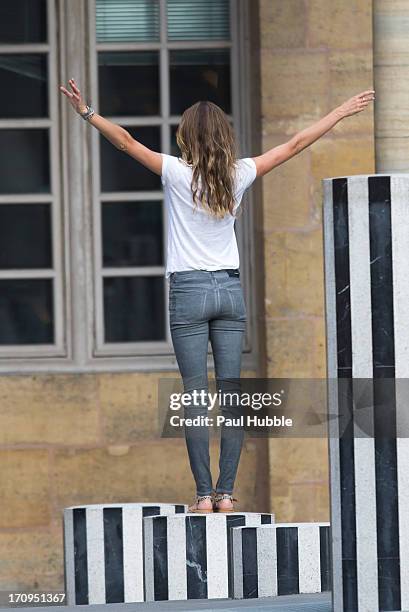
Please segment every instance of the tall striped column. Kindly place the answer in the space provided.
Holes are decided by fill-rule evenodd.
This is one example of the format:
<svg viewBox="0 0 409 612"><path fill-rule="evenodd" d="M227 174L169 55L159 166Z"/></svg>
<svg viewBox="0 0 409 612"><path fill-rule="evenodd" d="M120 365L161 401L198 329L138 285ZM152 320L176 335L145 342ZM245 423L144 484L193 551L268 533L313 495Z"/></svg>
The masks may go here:
<svg viewBox="0 0 409 612"><path fill-rule="evenodd" d="M333 610L352 612L396 611L409 609L409 446L408 442L409 400L407 380L409 373L409 174L361 175L323 179L324 209L323 224L324 234L329 436L333 578Z"/></svg>
<svg viewBox="0 0 409 612"><path fill-rule="evenodd" d="M184 504L125 503L121 504L90 505L65 508L63 513L64 529L64 576L67 605L131 602L140 602L144 600L143 561L143 518L151 515L183 513L188 509Z"/></svg>

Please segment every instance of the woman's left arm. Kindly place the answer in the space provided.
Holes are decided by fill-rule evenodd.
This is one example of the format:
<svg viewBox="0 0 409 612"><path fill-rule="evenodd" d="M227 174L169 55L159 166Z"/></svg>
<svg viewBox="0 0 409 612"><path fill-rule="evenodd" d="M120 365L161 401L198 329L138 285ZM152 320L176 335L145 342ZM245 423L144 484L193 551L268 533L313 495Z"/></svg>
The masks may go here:
<svg viewBox="0 0 409 612"><path fill-rule="evenodd" d="M95 112L87 121L99 130L103 136L109 140L116 148L123 151L141 163L156 174L161 175L162 169L162 157L160 153L153 151L138 141L134 139L128 131L122 127L108 120ZM82 99L80 91L73 78L68 81L73 92L69 92L65 87L60 86L60 90L66 95L74 109L79 114L85 111L86 105Z"/></svg>

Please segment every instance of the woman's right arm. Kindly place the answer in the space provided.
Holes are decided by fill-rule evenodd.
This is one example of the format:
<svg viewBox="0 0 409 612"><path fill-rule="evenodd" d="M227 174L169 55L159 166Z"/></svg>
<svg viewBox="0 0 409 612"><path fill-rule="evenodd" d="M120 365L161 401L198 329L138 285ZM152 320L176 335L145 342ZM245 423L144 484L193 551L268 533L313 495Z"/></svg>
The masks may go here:
<svg viewBox="0 0 409 612"><path fill-rule="evenodd" d="M125 144L130 136L129 132L120 126L95 113L88 121L92 125L98 129L117 149L125 149ZM64 86L60 86L60 91L65 94L75 111L80 114L86 110L86 105L81 95L81 93L73 78L68 81L73 92L69 92Z"/></svg>
<svg viewBox="0 0 409 612"><path fill-rule="evenodd" d="M294 156L312 144L336 125L340 120L364 110L371 100L374 100L374 90L367 90L354 96L328 114L317 122L294 135L289 141L273 148L261 155L253 158L257 169L257 177L262 176Z"/></svg>
<svg viewBox="0 0 409 612"><path fill-rule="evenodd" d="M134 158L156 174L161 175L162 171L162 156L159 152L153 151L132 137L126 129L119 125L94 112L94 113L87 121L93 126L108 140L118 149ZM79 89L74 79L70 79L69 84L71 88L71 92L63 86L60 86L60 90L68 99L75 111L79 114L84 113L86 106Z"/></svg>

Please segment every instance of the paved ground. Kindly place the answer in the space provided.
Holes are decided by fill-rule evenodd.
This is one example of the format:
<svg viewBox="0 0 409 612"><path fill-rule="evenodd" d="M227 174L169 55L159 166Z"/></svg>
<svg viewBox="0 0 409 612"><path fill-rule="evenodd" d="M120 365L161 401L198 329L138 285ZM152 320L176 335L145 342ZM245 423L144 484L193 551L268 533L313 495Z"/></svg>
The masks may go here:
<svg viewBox="0 0 409 612"><path fill-rule="evenodd" d="M265 598L246 600L197 600L165 602L94 605L31 607L17 607L20 611L36 609L36 612L50 612L59 611L63 607L68 612L78 612L82 610L92 612L167 612L199 611L204 612L231 612L235 610L242 612L294 612L331 612L331 593L322 593L320 594L283 596L271 598ZM11 607L0 608L0 612L9 612Z"/></svg>

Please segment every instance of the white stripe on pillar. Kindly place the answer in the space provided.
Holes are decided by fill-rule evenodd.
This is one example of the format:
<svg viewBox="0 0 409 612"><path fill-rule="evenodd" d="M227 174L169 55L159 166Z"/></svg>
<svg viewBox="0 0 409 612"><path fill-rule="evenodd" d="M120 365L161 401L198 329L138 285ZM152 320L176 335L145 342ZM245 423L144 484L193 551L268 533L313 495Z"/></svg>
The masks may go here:
<svg viewBox="0 0 409 612"><path fill-rule="evenodd" d="M261 514L257 513L253 513L249 512L250 513L239 513L245 515L245 525L251 527L258 527L261 523Z"/></svg>
<svg viewBox="0 0 409 612"><path fill-rule="evenodd" d="M75 571L74 548L74 536L73 513L73 509L64 509L64 539L65 559L64 570L65 590L67 598L67 605L76 605L75 596Z"/></svg>
<svg viewBox="0 0 409 612"><path fill-rule="evenodd" d="M144 556L144 583L145 601L154 601L154 575L153 552L153 521L151 517L147 517L143 519Z"/></svg>
<svg viewBox="0 0 409 612"><path fill-rule="evenodd" d="M349 235L350 287L351 315L352 373L354 394L363 388L360 379L373 379L372 362L372 333L369 222L369 210L368 177L348 177L348 213ZM364 421L370 425L371 431L365 434L354 422L355 512L356 524L357 580L357 588L358 606L360 610L378 610L378 602L377 530L376 523L376 486L373 426L373 407L369 406Z"/></svg>
<svg viewBox="0 0 409 612"><path fill-rule="evenodd" d="M123 553L124 575L124 598L125 602L139 602L144 601L143 568L143 542L142 519L142 508L132 505L122 505L123 531Z"/></svg>
<svg viewBox="0 0 409 612"><path fill-rule="evenodd" d="M186 534L185 515L181 514L173 514L171 523L167 519L167 543L168 565L168 596L169 600L183 600L187 599L187 583L186 560Z"/></svg>
<svg viewBox="0 0 409 612"><path fill-rule="evenodd" d="M103 507L93 508L87 507L86 510L87 551L89 604L93 604L106 603L105 590L105 564L104 541Z"/></svg>
<svg viewBox="0 0 409 612"><path fill-rule="evenodd" d="M398 507L399 519L400 579L401 585L401 609L409 609L409 438L405 437L409 429L409 413L407 409L409 367L409 245L409 193L407 179L391 175L391 216L393 284L395 363L396 390L397 472L399 503Z"/></svg>
<svg viewBox="0 0 409 612"><path fill-rule="evenodd" d="M228 587L228 564L226 540L227 540L227 527L226 520L220 520L220 515L214 514L210 514L206 516L206 532L207 572L208 598L229 598ZM208 551L213 551L209 556Z"/></svg>
<svg viewBox="0 0 409 612"><path fill-rule="evenodd" d="M274 526L265 524L257 528L257 547L258 569L258 597L276 596L278 594L277 573L276 531Z"/></svg>
<svg viewBox="0 0 409 612"><path fill-rule="evenodd" d="M165 515L171 515L175 514L175 508L176 504L160 504L159 506L160 510L160 514Z"/></svg>
<svg viewBox="0 0 409 612"><path fill-rule="evenodd" d="M319 526L315 525L299 524L298 529L298 544L299 566L299 593L315 593L321 591L320 560Z"/></svg>
<svg viewBox="0 0 409 612"><path fill-rule="evenodd" d="M242 527L236 527L231 530L232 546L232 552L233 560L232 558L233 570L233 588L234 598L241 599L243 598L243 574L242 551Z"/></svg>

